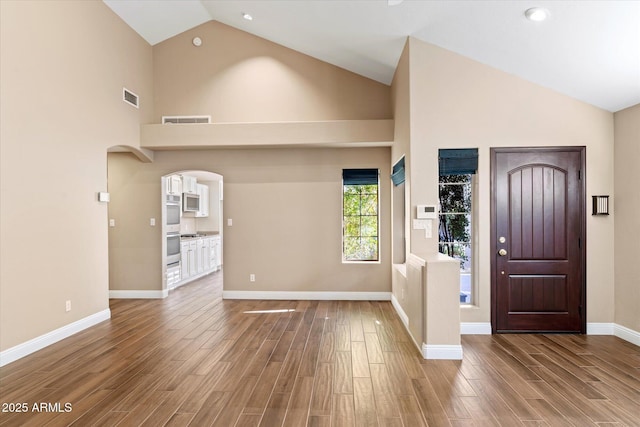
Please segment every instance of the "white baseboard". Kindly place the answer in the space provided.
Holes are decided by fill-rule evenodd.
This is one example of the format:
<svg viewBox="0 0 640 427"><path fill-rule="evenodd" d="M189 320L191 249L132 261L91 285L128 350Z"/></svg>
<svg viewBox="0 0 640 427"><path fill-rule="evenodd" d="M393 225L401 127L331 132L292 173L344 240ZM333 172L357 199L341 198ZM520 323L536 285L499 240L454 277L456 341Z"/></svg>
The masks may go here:
<svg viewBox="0 0 640 427"><path fill-rule="evenodd" d="M629 342L638 346L640 346L640 332L631 329L617 324L615 324L614 329L614 335Z"/></svg>
<svg viewBox="0 0 640 427"><path fill-rule="evenodd" d="M587 323L587 332L586 330L587 335L614 335L614 323Z"/></svg>
<svg viewBox="0 0 640 427"><path fill-rule="evenodd" d="M110 319L111 315L109 308L74 322L35 338L23 343L0 352L0 367L8 364L48 346L53 344L103 321Z"/></svg>
<svg viewBox="0 0 640 427"><path fill-rule="evenodd" d="M422 353L422 349L411 332L409 328L409 320L408 316L404 311L396 297L392 292L391 297L391 302L396 312L400 318L409 336L416 347L418 351Z"/></svg>
<svg viewBox="0 0 640 427"><path fill-rule="evenodd" d="M461 335L491 335L492 333L491 322L460 322L460 331Z"/></svg>
<svg viewBox="0 0 640 427"><path fill-rule="evenodd" d="M461 345L428 345L424 343L420 346L412 335L409 329L409 320L407 314L405 313L396 297L392 293L391 300L393 306L417 348L421 352L424 359L434 359L457 360L461 360L463 353Z"/></svg>
<svg viewBox="0 0 640 427"><path fill-rule="evenodd" d="M461 345L431 345L423 343L422 347L423 359L461 360L463 359L463 350Z"/></svg>
<svg viewBox="0 0 640 427"><path fill-rule="evenodd" d="M264 300L359 300L382 301L389 301L391 298L391 292L310 292L302 291L227 291L222 292L222 299L241 299Z"/></svg>
<svg viewBox="0 0 640 427"><path fill-rule="evenodd" d="M640 346L640 332L631 329L615 323L587 323L587 335L614 335L633 344Z"/></svg>
<svg viewBox="0 0 640 427"><path fill-rule="evenodd" d="M109 298L112 299L162 299L168 296L169 291L165 289L166 290L109 290Z"/></svg>
<svg viewBox="0 0 640 427"><path fill-rule="evenodd" d="M408 329L409 324L409 320L407 314L405 313L395 295L391 294L391 299L392 305L396 311L404 325Z"/></svg>

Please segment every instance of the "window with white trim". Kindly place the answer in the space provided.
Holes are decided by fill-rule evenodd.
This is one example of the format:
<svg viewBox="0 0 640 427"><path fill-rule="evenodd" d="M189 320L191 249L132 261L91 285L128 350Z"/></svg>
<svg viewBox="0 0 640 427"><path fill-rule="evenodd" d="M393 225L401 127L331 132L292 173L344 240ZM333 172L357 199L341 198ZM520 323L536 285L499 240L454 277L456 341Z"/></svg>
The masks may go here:
<svg viewBox="0 0 640 427"><path fill-rule="evenodd" d="M347 262L356 261L379 261L379 200L378 169L344 169L343 175L343 261Z"/></svg>
<svg viewBox="0 0 640 427"><path fill-rule="evenodd" d="M439 150L439 200L440 204L439 227L439 251L460 261L460 302L464 304L472 304L474 299L473 273L474 269L473 238L475 230L473 210L475 187L475 175L477 171L477 149Z"/></svg>

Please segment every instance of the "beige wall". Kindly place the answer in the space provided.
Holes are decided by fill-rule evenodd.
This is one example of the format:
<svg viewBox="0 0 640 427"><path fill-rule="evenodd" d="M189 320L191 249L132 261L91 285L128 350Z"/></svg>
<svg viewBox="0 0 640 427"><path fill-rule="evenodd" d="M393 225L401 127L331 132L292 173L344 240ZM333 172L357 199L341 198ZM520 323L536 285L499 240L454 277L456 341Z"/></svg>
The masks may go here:
<svg viewBox="0 0 640 427"><path fill-rule="evenodd" d="M107 189L106 148L115 145L138 145L139 125L151 121L152 48L100 1L62 1L50 2L0 1L0 90L1 94L0 213L1 244L0 257L0 349L4 350L108 308L107 205L96 200L96 193ZM123 86L142 96L142 107L140 111L122 102ZM65 312L65 300L72 300L72 311Z"/></svg>
<svg viewBox="0 0 640 427"><path fill-rule="evenodd" d="M161 251L162 243L161 206L160 202L161 196L160 178L139 166L143 163L131 153L109 153L107 159L108 181L108 190L111 196L108 206L108 217L115 222L115 227L108 228L109 266L109 290L162 290L162 268ZM150 218L156 218L156 227L150 227Z"/></svg>
<svg viewBox="0 0 640 427"><path fill-rule="evenodd" d="M411 131L411 200L413 217L416 204L432 204L438 202L438 164L437 157L439 148L479 148L478 192L479 226L479 264L478 268L479 290L476 307L463 309L462 322L490 322L490 255L489 251L490 213L490 177L489 148L515 146L587 146L587 194L613 194L613 125L612 114L446 50L414 39L410 39ZM598 218L587 214L587 322L612 322L614 317L613 287L614 257L613 218ZM426 239L422 230L413 230L411 236L411 251L425 259L436 252L438 236L435 230L431 239Z"/></svg>
<svg viewBox="0 0 640 427"><path fill-rule="evenodd" d="M155 122L160 123L162 115L211 115L214 123L376 119L391 118L390 87L217 22L210 21L154 46L154 72ZM204 41L201 47L195 47L191 41L196 35Z"/></svg>
<svg viewBox="0 0 640 427"><path fill-rule="evenodd" d="M109 156L109 180L114 202L127 204L135 203L136 209L124 209L119 213L113 213L117 224L124 224L111 230L114 244L126 239L128 246L121 245L112 248L111 264L116 271L112 278L111 289L162 289L161 270L160 228L148 227L148 217L160 213L160 177L172 172L186 170L203 170L224 175L224 217L233 219L233 227L224 227L224 290L229 291L297 291L390 292L390 165L389 148L335 149L304 149L193 150L156 152L154 163L139 163L131 154L114 153ZM380 168L380 205L381 263L343 264L341 258L342 168ZM249 274L256 274L256 283L249 282ZM115 191L119 183L126 183L126 188Z"/></svg>
<svg viewBox="0 0 640 427"><path fill-rule="evenodd" d="M640 331L640 264L638 260L638 248L640 244L640 190L636 179L632 173L640 162L640 104L614 113L615 131L615 192L612 199L612 210L615 221L615 323L636 331Z"/></svg>

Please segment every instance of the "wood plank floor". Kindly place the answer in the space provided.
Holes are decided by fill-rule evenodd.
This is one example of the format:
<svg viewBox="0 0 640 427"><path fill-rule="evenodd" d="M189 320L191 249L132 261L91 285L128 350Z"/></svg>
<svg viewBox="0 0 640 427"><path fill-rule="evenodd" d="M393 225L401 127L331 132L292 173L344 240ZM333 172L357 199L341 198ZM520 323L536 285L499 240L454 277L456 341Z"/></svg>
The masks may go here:
<svg viewBox="0 0 640 427"><path fill-rule="evenodd" d="M389 302L283 301L222 301L220 272L172 292L166 300L111 300L112 319L0 369L0 400L3 410L16 409L9 404L27 403L28 413L0 412L0 426L13 426L265 426L640 426L640 348L612 336L528 335L463 336L464 361L423 361ZM33 404L50 403L49 411L33 412ZM65 413L65 402L72 407Z"/></svg>

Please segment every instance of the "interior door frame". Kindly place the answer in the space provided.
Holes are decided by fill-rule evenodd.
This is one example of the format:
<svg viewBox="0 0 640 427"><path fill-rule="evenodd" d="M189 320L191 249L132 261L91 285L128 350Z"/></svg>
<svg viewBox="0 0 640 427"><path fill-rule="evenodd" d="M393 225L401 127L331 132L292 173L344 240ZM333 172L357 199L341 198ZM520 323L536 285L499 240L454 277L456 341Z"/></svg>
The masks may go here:
<svg viewBox="0 0 640 427"><path fill-rule="evenodd" d="M552 146L548 147L490 147L490 195L491 199L490 212L490 251L491 285L490 289L491 295L491 324L492 334L496 334L497 318L497 275L496 256L498 243L496 233L497 228L496 219L497 202L495 193L496 181L496 153L516 153L576 151L580 153L581 160L580 171L580 193L581 206L580 221L581 247L580 268L582 276L580 304L581 308L580 312L581 320L581 334L586 334L586 321L587 317L586 308L586 297L587 287L586 264L587 245L586 232L586 146Z"/></svg>

